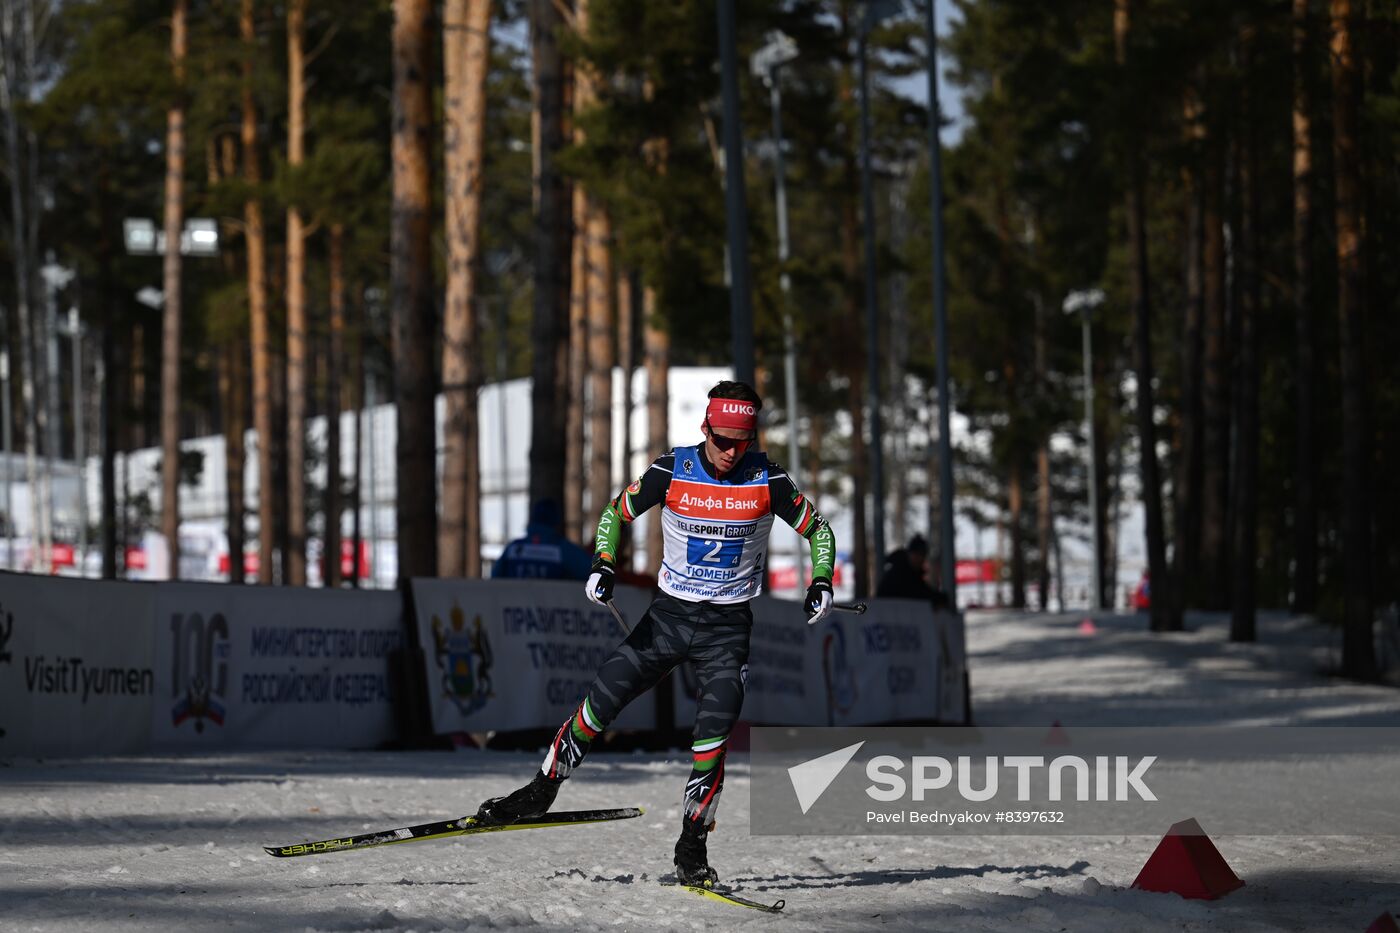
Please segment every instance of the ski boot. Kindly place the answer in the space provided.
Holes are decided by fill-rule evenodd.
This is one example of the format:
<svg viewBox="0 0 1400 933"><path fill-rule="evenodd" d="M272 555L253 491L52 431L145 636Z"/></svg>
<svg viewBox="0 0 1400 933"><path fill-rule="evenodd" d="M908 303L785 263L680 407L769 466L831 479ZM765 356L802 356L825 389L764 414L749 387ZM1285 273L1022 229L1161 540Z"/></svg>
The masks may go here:
<svg viewBox="0 0 1400 933"><path fill-rule="evenodd" d="M674 862L678 884L710 888L717 880L717 872L708 864L706 836L715 827L713 822L707 825L699 821L688 818L683 819L683 828L675 848Z"/></svg>
<svg viewBox="0 0 1400 933"><path fill-rule="evenodd" d="M491 798L481 804L475 818L478 824L502 825L545 814L553 803L563 779L552 779L538 771L530 783L503 797Z"/></svg>

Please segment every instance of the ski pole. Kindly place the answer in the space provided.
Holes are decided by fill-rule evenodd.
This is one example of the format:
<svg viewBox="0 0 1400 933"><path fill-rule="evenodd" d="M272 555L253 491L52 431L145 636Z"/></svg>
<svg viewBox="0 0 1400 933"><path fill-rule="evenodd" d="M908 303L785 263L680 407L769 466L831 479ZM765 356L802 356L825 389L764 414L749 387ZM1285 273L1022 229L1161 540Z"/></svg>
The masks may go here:
<svg viewBox="0 0 1400 933"><path fill-rule="evenodd" d="M621 613L612 600L608 600L606 604L614 617L626 633L630 634L630 628Z"/></svg>
<svg viewBox="0 0 1400 933"><path fill-rule="evenodd" d="M833 603L831 609L835 611L844 612L855 614L864 614L868 608L866 603L853 603L849 604L843 603Z"/></svg>

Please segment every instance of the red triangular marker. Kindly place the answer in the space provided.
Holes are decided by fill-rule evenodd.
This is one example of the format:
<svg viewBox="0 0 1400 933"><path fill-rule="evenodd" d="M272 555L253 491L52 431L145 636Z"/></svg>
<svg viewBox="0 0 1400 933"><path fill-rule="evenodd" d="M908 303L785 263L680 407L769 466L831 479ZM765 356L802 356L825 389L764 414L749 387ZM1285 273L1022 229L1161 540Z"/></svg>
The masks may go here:
<svg viewBox="0 0 1400 933"><path fill-rule="evenodd" d="M1400 927L1391 913L1387 912L1378 917L1367 929L1364 933L1400 933Z"/></svg>
<svg viewBox="0 0 1400 933"><path fill-rule="evenodd" d="M1059 720L1055 720L1052 725L1043 742L1044 745L1055 746L1067 746L1071 744L1067 732L1064 728Z"/></svg>
<svg viewBox="0 0 1400 933"><path fill-rule="evenodd" d="M1216 899L1244 885L1229 866L1195 819L1189 819L1173 825L1144 865L1132 886L1143 890L1176 894L1188 899Z"/></svg>
<svg viewBox="0 0 1400 933"><path fill-rule="evenodd" d="M1078 632L1085 635L1093 635L1097 633L1097 628L1094 622L1091 618L1085 618L1077 627Z"/></svg>

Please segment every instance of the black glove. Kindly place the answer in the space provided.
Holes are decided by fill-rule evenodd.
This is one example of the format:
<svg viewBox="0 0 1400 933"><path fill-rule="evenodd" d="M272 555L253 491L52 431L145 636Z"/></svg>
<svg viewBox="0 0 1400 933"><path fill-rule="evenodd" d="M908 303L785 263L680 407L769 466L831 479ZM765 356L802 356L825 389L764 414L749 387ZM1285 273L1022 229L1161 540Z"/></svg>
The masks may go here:
<svg viewBox="0 0 1400 933"><path fill-rule="evenodd" d="M600 605L605 605L612 600L615 581L615 572L612 566L602 561L596 561L593 566L592 571L586 583L586 595L589 600Z"/></svg>
<svg viewBox="0 0 1400 933"><path fill-rule="evenodd" d="M825 577L816 577L812 581L807 590L804 600L804 610L808 617L808 623L814 625L826 616L830 612L833 598L833 592L830 579Z"/></svg>

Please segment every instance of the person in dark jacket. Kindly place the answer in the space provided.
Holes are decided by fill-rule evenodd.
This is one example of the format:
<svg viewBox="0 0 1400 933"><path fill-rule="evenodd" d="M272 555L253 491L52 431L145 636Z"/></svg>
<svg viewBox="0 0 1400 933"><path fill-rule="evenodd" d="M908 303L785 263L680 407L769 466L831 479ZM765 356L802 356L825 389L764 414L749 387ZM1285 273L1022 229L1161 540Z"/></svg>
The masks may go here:
<svg viewBox="0 0 1400 933"><path fill-rule="evenodd" d="M885 559L882 575L875 596L882 598L900 598L933 601L934 594L925 577L927 566L927 541L922 535L915 534L905 547L890 552Z"/></svg>
<svg viewBox="0 0 1400 933"><path fill-rule="evenodd" d="M537 500L532 508L526 535L509 543L493 567L491 577L496 578L512 578L586 580L591 570L592 559L584 549L566 538L559 530L562 519L560 510L554 499Z"/></svg>

